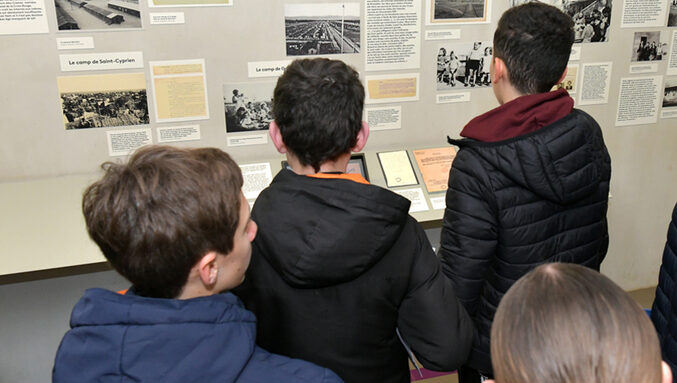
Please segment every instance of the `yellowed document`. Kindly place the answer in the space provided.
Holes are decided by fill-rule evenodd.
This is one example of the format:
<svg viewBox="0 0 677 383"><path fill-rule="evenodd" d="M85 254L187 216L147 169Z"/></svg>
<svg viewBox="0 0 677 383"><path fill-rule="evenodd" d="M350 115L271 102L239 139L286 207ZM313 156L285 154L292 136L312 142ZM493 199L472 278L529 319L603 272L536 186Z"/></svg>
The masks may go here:
<svg viewBox="0 0 677 383"><path fill-rule="evenodd" d="M383 170L386 181L387 187L392 187L414 185L419 184L415 174L407 152L405 149L400 151L384 152L377 153L379 161Z"/></svg>
<svg viewBox="0 0 677 383"><path fill-rule="evenodd" d="M578 64L567 65L567 73L564 79L559 83L554 86L551 90L555 90L563 88L567 90L569 94L575 94L577 87L577 77L579 66Z"/></svg>
<svg viewBox="0 0 677 383"><path fill-rule="evenodd" d="M154 93L155 113L158 122L166 122L205 119L209 118L206 88L206 81L204 71L204 60L184 60L178 61L150 62Z"/></svg>
<svg viewBox="0 0 677 383"><path fill-rule="evenodd" d="M409 74L400 74L373 76L366 77L367 91L366 103L385 103L409 101L413 101L418 100L419 78L419 73L413 73Z"/></svg>
<svg viewBox="0 0 677 383"><path fill-rule="evenodd" d="M447 190L448 178L452 162L456 154L455 149L450 146L448 147L434 148L428 149L414 150L413 153L427 189L429 193L439 192Z"/></svg>

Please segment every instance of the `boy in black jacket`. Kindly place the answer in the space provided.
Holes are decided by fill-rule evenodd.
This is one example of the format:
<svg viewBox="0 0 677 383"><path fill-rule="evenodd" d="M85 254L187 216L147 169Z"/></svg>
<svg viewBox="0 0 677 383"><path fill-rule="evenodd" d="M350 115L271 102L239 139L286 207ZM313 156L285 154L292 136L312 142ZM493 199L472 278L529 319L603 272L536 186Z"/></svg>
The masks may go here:
<svg viewBox="0 0 677 383"><path fill-rule="evenodd" d="M361 120L365 92L356 72L339 60L315 59L294 61L279 79L273 97L273 121L270 125L270 136L278 151L285 153L292 170L283 169L257 199L251 215L259 226L259 233L253 244L252 261L244 283L237 291L249 309L258 314L258 342L274 352L307 359L328 367L348 382L410 382L406 351L398 337L397 329L424 367L436 370L454 370L465 361L472 337L472 324L457 299L450 283L444 276L423 230L408 213L410 201L388 190L370 184L360 176L345 174L351 151L360 151L366 143L369 128Z"/></svg>
<svg viewBox="0 0 677 383"><path fill-rule="evenodd" d="M508 9L501 18L494 36L491 69L492 87L500 106L471 120L460 133L465 139L449 141L460 147L450 172L440 250L445 273L452 281L460 300L471 316L478 331L468 363L459 372L459 382L480 382L480 375L492 376L489 348L491 322L501 297L517 279L538 265L547 262L573 262L598 270L608 248L607 209L610 174L610 159L598 124L588 114L573 108L573 101L564 89L551 92L551 88L564 78L574 36L572 20L555 7L535 2Z"/></svg>

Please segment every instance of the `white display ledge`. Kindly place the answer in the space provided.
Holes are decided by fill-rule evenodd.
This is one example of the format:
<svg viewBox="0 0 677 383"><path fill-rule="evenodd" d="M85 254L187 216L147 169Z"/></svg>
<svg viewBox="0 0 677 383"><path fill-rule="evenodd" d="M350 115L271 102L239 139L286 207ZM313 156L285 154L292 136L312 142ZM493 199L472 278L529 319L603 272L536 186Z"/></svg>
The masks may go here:
<svg viewBox="0 0 677 383"><path fill-rule="evenodd" d="M45 270L101 263L105 261L97 246L89 239L81 211L81 203L82 193L89 184L98 178L100 174L74 175L26 181L0 183L0 249L0 276ZM421 188L430 210L413 212L412 216L426 228L439 226L443 213L442 209L434 210L430 199L444 197L444 193L428 194L419 171L414 162L414 168L420 185L393 188L392 191ZM375 152L364 151L370 183L385 187L385 180ZM281 169L281 163L284 157L259 162L270 162L273 176ZM409 149L410 158L414 157Z"/></svg>

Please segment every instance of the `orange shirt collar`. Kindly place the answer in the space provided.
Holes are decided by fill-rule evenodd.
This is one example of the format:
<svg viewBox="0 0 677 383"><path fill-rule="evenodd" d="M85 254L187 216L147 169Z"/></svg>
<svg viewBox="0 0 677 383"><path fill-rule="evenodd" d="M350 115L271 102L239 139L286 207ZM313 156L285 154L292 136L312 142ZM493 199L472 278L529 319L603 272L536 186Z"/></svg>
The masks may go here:
<svg viewBox="0 0 677 383"><path fill-rule="evenodd" d="M314 174L310 174L306 176L317 178L328 179L344 179L364 184L368 184L370 183L359 174L351 173L342 173L338 174L328 173L318 173Z"/></svg>

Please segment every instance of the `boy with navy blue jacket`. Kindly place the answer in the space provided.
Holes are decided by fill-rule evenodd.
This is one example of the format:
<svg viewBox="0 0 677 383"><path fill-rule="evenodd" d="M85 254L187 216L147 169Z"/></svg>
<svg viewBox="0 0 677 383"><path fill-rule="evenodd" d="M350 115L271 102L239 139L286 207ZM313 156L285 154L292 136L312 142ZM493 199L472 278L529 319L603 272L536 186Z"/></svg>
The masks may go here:
<svg viewBox="0 0 677 383"><path fill-rule="evenodd" d="M71 330L66 333L57 352L53 375L53 382L319 382L328 383L342 381L330 371L307 362L271 354L256 346L256 319L233 294L225 292L242 283L251 255L251 244L258 227L249 217L249 207L241 191L243 181L239 168L227 154L215 148L181 149L163 146L151 146L138 150L125 165L104 163L105 175L84 192L83 211L90 236L98 245L112 266L134 285L124 295L101 289L89 289L76 305L71 316Z"/></svg>

